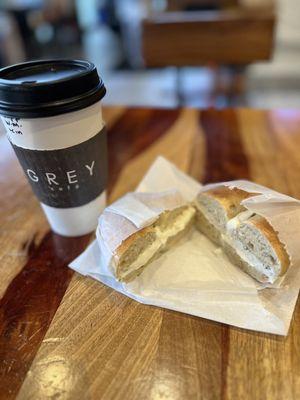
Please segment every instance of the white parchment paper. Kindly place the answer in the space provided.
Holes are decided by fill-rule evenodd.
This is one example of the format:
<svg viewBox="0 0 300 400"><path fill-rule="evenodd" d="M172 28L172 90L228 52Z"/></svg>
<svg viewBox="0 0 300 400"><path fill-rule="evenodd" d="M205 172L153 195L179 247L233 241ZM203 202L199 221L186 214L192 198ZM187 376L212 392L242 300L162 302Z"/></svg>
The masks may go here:
<svg viewBox="0 0 300 400"><path fill-rule="evenodd" d="M170 250L148 266L132 283L121 283L116 281L107 265L107 256L96 240L75 260L69 266L83 275L92 277L131 298L142 303L158 306L248 329L282 335L287 335L299 290L299 275L297 267L299 254L294 251L294 244L291 245L294 264L289 277L273 288L265 288L232 264L218 247L197 231L193 229L189 234ZM194 198L202 186L162 157L159 157L153 164L138 187L136 192L159 192L177 189L183 198L189 201ZM233 185L248 190L259 192L249 207L249 198L245 205L264 216L268 216L274 226L278 227L276 220L280 222L281 218L276 218L276 214L287 215L291 212L297 222L300 217L300 202L289 197L245 181L235 181ZM120 210L122 217L132 213L132 208L126 210L122 205L118 207L112 206L111 211L118 213ZM290 243L296 243L300 236L295 227L289 227L287 231L296 233L297 238L291 239ZM136 223L144 227L144 221L138 217ZM151 221L151 214L146 216ZM285 229L283 236L288 233Z"/></svg>

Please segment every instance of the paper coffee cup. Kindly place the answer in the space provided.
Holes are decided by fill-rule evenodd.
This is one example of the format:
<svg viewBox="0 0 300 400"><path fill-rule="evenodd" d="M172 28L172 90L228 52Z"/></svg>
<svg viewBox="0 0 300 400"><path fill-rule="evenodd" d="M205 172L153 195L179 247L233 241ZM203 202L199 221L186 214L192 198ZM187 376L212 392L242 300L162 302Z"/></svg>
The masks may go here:
<svg viewBox="0 0 300 400"><path fill-rule="evenodd" d="M106 203L107 163L107 147L105 126L102 117L100 100L105 95L105 89L93 64L82 61L56 60L28 63L10 67L0 70L0 112L7 134L26 176L44 211L53 230L61 235L70 236L83 235L95 229L98 217Z"/></svg>

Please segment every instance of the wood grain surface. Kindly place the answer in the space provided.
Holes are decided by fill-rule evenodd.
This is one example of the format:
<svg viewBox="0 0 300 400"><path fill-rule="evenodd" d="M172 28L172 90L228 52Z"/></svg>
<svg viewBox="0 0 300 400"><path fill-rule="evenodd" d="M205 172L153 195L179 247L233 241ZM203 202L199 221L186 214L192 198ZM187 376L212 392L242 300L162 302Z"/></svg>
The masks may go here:
<svg viewBox="0 0 300 400"><path fill-rule="evenodd" d="M80 276L67 268L69 261L82 251L90 240L90 236L68 239L52 234L40 209L5 138L0 137L0 184L1 193L0 204L0 292L1 296L0 317L0 399L123 399L152 399L156 400L171 399L300 399L300 308L297 304L288 338L252 332L171 311L140 304L91 279ZM108 126L110 177L109 192L111 201L135 187L151 163L160 153L203 183L227 179L247 178L300 199L300 111L290 110L261 111L244 109L212 110L201 111L193 109L171 110L123 108L106 108L104 112Z"/></svg>

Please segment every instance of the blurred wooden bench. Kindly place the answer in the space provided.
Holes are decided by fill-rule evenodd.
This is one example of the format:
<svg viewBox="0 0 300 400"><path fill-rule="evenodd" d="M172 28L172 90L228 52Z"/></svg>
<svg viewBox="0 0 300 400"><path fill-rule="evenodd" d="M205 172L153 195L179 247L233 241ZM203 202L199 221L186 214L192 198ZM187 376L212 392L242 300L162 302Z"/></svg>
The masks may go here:
<svg viewBox="0 0 300 400"><path fill-rule="evenodd" d="M143 56L146 66L152 67L173 66L195 66L212 62L220 64L248 64L257 61L268 60L272 57L275 16L273 11L256 9L252 10L237 9L235 10L228 10L196 12L170 12L153 15L143 21L142 38L142 48Z"/></svg>
<svg viewBox="0 0 300 400"><path fill-rule="evenodd" d="M142 23L142 51L145 67L157 67L174 66L178 67L212 65L217 66L224 65L229 67L233 75L231 91L243 92L243 86L241 76L246 66L254 62L270 60L273 52L275 19L274 7L259 7L251 8L235 7L237 8L221 9L214 11L199 11L187 12L183 11L162 13L149 15Z"/></svg>

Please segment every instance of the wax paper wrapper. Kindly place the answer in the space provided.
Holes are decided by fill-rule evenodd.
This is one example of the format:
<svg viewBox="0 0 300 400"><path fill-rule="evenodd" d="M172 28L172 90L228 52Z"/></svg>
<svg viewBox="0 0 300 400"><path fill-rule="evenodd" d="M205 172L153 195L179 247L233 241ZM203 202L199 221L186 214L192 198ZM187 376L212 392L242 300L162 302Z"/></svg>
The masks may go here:
<svg viewBox="0 0 300 400"><path fill-rule="evenodd" d="M228 186L236 187L258 193L254 198L249 199L244 203L246 207L266 217L279 233L279 237L285 243L293 264L285 278L275 285L267 288L259 283L232 264L218 247L211 242L204 235L193 229L175 246L145 268L141 275L128 284L116 281L108 265L110 255L101 248L96 240L75 260L69 266L83 275L92 277L131 298L141 303L158 306L247 329L282 335L287 335L299 291L299 255L296 244L299 238L300 202L296 200L247 181L224 182ZM158 157L145 176L136 190L138 203L144 191L166 197L176 189L185 201L192 201L200 190L206 190L207 186L203 187L162 157ZM134 209L137 204L132 207L122 202L113 204L110 211L130 220L139 229L156 219L156 215L149 212L135 214Z"/></svg>

